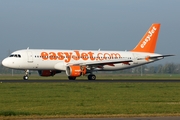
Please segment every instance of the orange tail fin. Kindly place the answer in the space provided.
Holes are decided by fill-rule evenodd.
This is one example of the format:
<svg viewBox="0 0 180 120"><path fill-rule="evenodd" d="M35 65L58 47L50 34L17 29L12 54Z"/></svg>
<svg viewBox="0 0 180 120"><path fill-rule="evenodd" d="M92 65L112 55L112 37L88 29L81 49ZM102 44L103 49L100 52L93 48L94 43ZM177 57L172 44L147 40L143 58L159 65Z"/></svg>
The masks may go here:
<svg viewBox="0 0 180 120"><path fill-rule="evenodd" d="M147 32L136 47L132 50L130 51L135 52L143 52L154 53L156 45L157 40L160 27L160 24L156 23L154 23Z"/></svg>

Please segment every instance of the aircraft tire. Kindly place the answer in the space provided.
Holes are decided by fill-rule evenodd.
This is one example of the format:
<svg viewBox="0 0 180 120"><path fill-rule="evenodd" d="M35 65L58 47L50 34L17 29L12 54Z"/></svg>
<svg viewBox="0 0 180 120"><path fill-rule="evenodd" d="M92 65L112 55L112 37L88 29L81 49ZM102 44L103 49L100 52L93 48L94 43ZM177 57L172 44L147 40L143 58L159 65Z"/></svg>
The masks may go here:
<svg viewBox="0 0 180 120"><path fill-rule="evenodd" d="M23 78L24 80L28 80L28 76L24 76Z"/></svg>
<svg viewBox="0 0 180 120"><path fill-rule="evenodd" d="M69 75L68 79L71 80L75 80L77 78L75 77L70 77Z"/></svg>
<svg viewBox="0 0 180 120"><path fill-rule="evenodd" d="M96 76L94 75L88 75L88 80L96 80Z"/></svg>

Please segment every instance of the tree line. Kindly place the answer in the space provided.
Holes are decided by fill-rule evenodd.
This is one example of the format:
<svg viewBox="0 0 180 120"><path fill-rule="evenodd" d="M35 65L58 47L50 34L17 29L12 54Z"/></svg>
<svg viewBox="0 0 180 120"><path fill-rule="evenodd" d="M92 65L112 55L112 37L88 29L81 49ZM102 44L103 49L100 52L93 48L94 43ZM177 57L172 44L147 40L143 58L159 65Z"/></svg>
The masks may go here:
<svg viewBox="0 0 180 120"><path fill-rule="evenodd" d="M117 73L126 74L142 74L140 73L147 74L180 74L180 64L168 63L167 63L163 65L159 64L161 65L153 65L155 66L149 65L144 65L128 69L118 71L114 72L111 72L117 74Z"/></svg>
<svg viewBox="0 0 180 120"><path fill-rule="evenodd" d="M144 65L137 67L123 70L117 71L112 72L112 73L117 74L119 73L124 74L142 74L140 73L147 74L180 74L180 64L168 63L167 64L161 65L152 66L148 65ZM22 70L14 70L7 68L0 64L0 74L24 74L24 71Z"/></svg>
<svg viewBox="0 0 180 120"><path fill-rule="evenodd" d="M151 65L144 65L129 69L119 71L121 72L119 73L128 73L141 74L139 73L148 74L180 74L180 64L169 63L165 63L167 64L161 65L162 64L153 66Z"/></svg>

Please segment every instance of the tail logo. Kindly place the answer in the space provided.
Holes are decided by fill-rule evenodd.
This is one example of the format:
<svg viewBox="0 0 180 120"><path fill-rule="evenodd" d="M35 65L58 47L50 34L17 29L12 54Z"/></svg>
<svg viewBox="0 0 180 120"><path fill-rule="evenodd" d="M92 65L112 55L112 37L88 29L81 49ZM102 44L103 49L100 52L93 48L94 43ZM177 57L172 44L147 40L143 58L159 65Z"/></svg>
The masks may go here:
<svg viewBox="0 0 180 120"><path fill-rule="evenodd" d="M150 41L152 36L156 30L155 26L154 28L153 26L152 30L148 31L149 34L147 36L143 42L142 41L141 48L144 48L145 46L148 42L149 41Z"/></svg>

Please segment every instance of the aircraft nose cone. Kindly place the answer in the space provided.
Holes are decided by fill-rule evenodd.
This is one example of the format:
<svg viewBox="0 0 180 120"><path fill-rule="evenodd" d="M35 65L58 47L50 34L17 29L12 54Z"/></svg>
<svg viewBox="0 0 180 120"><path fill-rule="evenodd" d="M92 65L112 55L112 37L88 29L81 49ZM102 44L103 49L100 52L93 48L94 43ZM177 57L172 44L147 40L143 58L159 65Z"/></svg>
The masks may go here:
<svg viewBox="0 0 180 120"><path fill-rule="evenodd" d="M9 60L5 59L2 61L2 65L6 67L8 67L8 61Z"/></svg>

